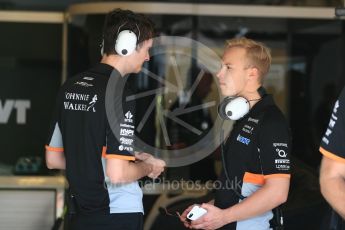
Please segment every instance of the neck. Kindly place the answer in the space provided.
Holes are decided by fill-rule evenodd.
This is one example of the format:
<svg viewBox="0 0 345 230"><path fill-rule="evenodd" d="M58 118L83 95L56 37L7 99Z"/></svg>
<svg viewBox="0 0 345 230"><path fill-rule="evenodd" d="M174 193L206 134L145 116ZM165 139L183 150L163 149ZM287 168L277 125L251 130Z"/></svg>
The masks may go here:
<svg viewBox="0 0 345 230"><path fill-rule="evenodd" d="M250 90L246 91L239 96L241 96L245 98L249 101L250 108L252 108L259 100L260 102L261 97L257 90L260 86L257 86Z"/></svg>
<svg viewBox="0 0 345 230"><path fill-rule="evenodd" d="M113 67L119 71L122 77L128 74L129 72L127 70L125 62L122 58L116 55L104 55L102 58L101 63L107 64Z"/></svg>

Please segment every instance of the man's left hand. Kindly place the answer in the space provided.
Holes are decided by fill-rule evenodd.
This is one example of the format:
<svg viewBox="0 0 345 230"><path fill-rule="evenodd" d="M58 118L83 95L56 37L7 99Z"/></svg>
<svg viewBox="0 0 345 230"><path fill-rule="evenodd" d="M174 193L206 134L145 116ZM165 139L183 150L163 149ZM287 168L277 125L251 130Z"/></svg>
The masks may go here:
<svg viewBox="0 0 345 230"><path fill-rule="evenodd" d="M143 161L147 160L149 158L153 158L153 156L151 154L143 152L135 152L135 156L136 160Z"/></svg>
<svg viewBox="0 0 345 230"><path fill-rule="evenodd" d="M190 227L194 229L204 229L206 230L217 229L223 226L228 223L225 219L225 210L220 209L216 207L213 205L207 203L203 203L201 207L207 210L207 212L205 215L194 221L192 221Z"/></svg>

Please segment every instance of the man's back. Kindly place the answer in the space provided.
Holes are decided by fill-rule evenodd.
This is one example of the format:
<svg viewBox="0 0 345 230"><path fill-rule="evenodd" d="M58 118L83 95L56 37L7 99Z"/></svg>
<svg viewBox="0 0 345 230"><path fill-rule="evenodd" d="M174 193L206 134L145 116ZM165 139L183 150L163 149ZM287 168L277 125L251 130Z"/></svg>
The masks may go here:
<svg viewBox="0 0 345 230"><path fill-rule="evenodd" d="M127 212L142 212L142 207L141 203L142 193L136 182L125 185L113 185L107 182L109 181L105 175L105 159L109 157L125 157L129 160L135 160L131 152L120 150L120 145L109 127L105 106L105 94L108 80L113 70L113 67L103 64L98 64L97 66L70 79L65 83L59 92L56 111L54 129L58 128L61 132L63 147L66 159L66 176L69 183L71 193L75 198L81 212L94 212L115 213L120 212L124 209ZM125 109L131 108L131 113L134 114L134 105L126 103ZM54 131L52 132L51 142L55 140ZM121 77L114 69L115 73L114 77ZM127 192L134 194L130 198ZM121 209L115 208L121 206Z"/></svg>

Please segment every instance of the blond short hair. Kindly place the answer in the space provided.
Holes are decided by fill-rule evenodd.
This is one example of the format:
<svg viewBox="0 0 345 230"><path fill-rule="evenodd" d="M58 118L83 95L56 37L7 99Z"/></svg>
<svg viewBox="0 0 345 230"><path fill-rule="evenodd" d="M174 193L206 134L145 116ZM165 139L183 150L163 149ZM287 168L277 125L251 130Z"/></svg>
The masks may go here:
<svg viewBox="0 0 345 230"><path fill-rule="evenodd" d="M235 47L244 48L246 51L246 55L249 62L248 64L249 66L257 68L259 70L261 79L262 80L265 75L269 72L270 67L272 58L271 56L270 49L262 43L243 37L239 38L235 38L227 41L226 51L231 48Z"/></svg>

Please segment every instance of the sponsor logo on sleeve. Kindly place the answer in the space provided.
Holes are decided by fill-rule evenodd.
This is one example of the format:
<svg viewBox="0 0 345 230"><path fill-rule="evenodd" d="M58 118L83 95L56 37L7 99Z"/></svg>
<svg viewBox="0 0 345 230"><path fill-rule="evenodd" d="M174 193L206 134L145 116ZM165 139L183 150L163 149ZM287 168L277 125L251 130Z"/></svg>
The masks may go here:
<svg viewBox="0 0 345 230"><path fill-rule="evenodd" d="M133 123L133 118L132 120L133 116L131 112L132 111L129 111L125 114L125 118L124 121L128 123Z"/></svg>
<svg viewBox="0 0 345 230"><path fill-rule="evenodd" d="M279 158L280 159L275 159L275 165L276 169L284 171L286 171L290 170L290 161L287 157L288 144L286 143L273 143L273 147L274 147L277 154Z"/></svg>
<svg viewBox="0 0 345 230"><path fill-rule="evenodd" d="M120 151L126 151L133 152L133 148L129 146L126 146L120 145L119 148Z"/></svg>
<svg viewBox="0 0 345 230"><path fill-rule="evenodd" d="M276 152L278 153L279 157L285 158L286 156L287 158L287 154L286 151L282 149L276 148Z"/></svg>
<svg viewBox="0 0 345 230"><path fill-rule="evenodd" d="M287 143L273 143L273 146L274 148L279 147L283 147L287 148L288 147Z"/></svg>
<svg viewBox="0 0 345 230"><path fill-rule="evenodd" d="M124 150L126 151L133 152L133 148L128 146L124 146Z"/></svg>
<svg viewBox="0 0 345 230"><path fill-rule="evenodd" d="M132 125L126 124L121 123L120 126L121 127L123 127L132 129L136 128Z"/></svg>
<svg viewBox="0 0 345 230"><path fill-rule="evenodd" d="M329 140L325 137L323 137L322 140L324 143L328 145L329 144Z"/></svg>
<svg viewBox="0 0 345 230"><path fill-rule="evenodd" d="M336 114L339 107L339 100L337 100L334 107L333 112L335 114Z"/></svg>
<svg viewBox="0 0 345 230"><path fill-rule="evenodd" d="M277 164L289 164L290 162L290 160L288 159L276 159L275 162Z"/></svg>
<svg viewBox="0 0 345 230"><path fill-rule="evenodd" d="M273 143L273 148L274 146L276 153L277 151L278 156L282 158L286 158L287 157L287 153L286 153L288 146L288 144L286 143Z"/></svg>
<svg viewBox="0 0 345 230"><path fill-rule="evenodd" d="M121 144L126 145L132 146L130 145L132 145L134 140L129 138L121 137L120 140Z"/></svg>
<svg viewBox="0 0 345 230"><path fill-rule="evenodd" d="M333 109L333 112L330 119L328 127L321 141L327 145L329 144L329 138L332 133L332 130L335 126L338 119L338 117L336 116L339 106L339 100L337 100Z"/></svg>
<svg viewBox="0 0 345 230"><path fill-rule="evenodd" d="M336 122L337 121L333 120L333 118L331 118L329 123L329 127L332 128L334 128Z"/></svg>
<svg viewBox="0 0 345 230"><path fill-rule="evenodd" d="M134 130L122 128L120 130L120 136L132 137L134 134Z"/></svg>
<svg viewBox="0 0 345 230"><path fill-rule="evenodd" d="M290 165L284 164L276 164L276 169L277 169L281 170L286 171L290 169Z"/></svg>

